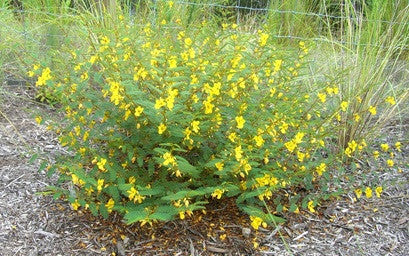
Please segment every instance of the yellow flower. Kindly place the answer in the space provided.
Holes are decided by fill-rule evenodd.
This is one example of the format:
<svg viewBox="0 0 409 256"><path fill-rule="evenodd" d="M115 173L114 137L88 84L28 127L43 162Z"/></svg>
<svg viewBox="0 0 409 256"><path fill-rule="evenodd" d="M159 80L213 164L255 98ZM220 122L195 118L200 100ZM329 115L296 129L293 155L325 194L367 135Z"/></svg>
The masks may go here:
<svg viewBox="0 0 409 256"><path fill-rule="evenodd" d="M165 124L161 123L158 127L158 134L163 134L163 133L167 128Z"/></svg>
<svg viewBox="0 0 409 256"><path fill-rule="evenodd" d="M172 110L174 106L175 98L178 94L178 90L176 89L172 89L174 90L168 90L169 95L166 99L166 105L170 111L171 110Z"/></svg>
<svg viewBox="0 0 409 256"><path fill-rule="evenodd" d="M83 139L84 143L88 138L89 136L89 132L87 131L85 131L83 137Z"/></svg>
<svg viewBox="0 0 409 256"><path fill-rule="evenodd" d="M308 208L311 213L315 213L314 204L314 202L313 201L309 201L308 204Z"/></svg>
<svg viewBox="0 0 409 256"><path fill-rule="evenodd" d="M348 142L348 147L350 148L352 152L356 152L355 151L358 145L356 141L354 140L350 141L352 142Z"/></svg>
<svg viewBox="0 0 409 256"><path fill-rule="evenodd" d="M291 141L289 141L284 144L288 151L293 152L297 145L292 139Z"/></svg>
<svg viewBox="0 0 409 256"><path fill-rule="evenodd" d="M274 66L274 72L276 72L280 71L283 61L284 60L275 60L273 64Z"/></svg>
<svg viewBox="0 0 409 256"><path fill-rule="evenodd" d="M254 216L250 216L251 224L252 227L256 230L258 230L260 226L261 224L262 226L263 221L264 220L259 217Z"/></svg>
<svg viewBox="0 0 409 256"><path fill-rule="evenodd" d="M104 37L101 37L100 42L101 44L106 45L110 43L110 39L106 36L102 36Z"/></svg>
<svg viewBox="0 0 409 256"><path fill-rule="evenodd" d="M354 117L355 122L358 122L360 119L360 115L356 113L355 112Z"/></svg>
<svg viewBox="0 0 409 256"><path fill-rule="evenodd" d="M379 156L379 151L374 151L373 154L373 155L376 160Z"/></svg>
<svg viewBox="0 0 409 256"><path fill-rule="evenodd" d="M372 115L376 115L377 111L376 112L376 107L374 106L370 106L368 110L371 114Z"/></svg>
<svg viewBox="0 0 409 256"><path fill-rule="evenodd" d="M212 193L212 198L213 198L221 199L222 194L223 196L224 190L218 189L217 189Z"/></svg>
<svg viewBox="0 0 409 256"><path fill-rule="evenodd" d="M74 174L71 175L72 179L72 182L76 185L77 185L81 186L85 184L86 183L82 180L78 178L79 177Z"/></svg>
<svg viewBox="0 0 409 256"><path fill-rule="evenodd" d="M266 45L267 41L269 37L269 35L265 33L260 33L259 44L261 47Z"/></svg>
<svg viewBox="0 0 409 256"><path fill-rule="evenodd" d="M400 152L401 152L401 143L400 142L396 142L395 145L396 149Z"/></svg>
<svg viewBox="0 0 409 256"><path fill-rule="evenodd" d="M248 174L248 173L252 168L250 164L249 164L247 160L241 160L240 163L241 166L243 166L243 168L246 174Z"/></svg>
<svg viewBox="0 0 409 256"><path fill-rule="evenodd" d="M36 123L41 124L42 120L42 117L40 116L36 116L35 119Z"/></svg>
<svg viewBox="0 0 409 256"><path fill-rule="evenodd" d="M236 133L232 132L234 133L230 133L228 137L231 142L235 142L236 137L237 139Z"/></svg>
<svg viewBox="0 0 409 256"><path fill-rule="evenodd" d="M135 108L134 113L135 117L139 117L142 113L144 109L143 107L139 106Z"/></svg>
<svg viewBox="0 0 409 256"><path fill-rule="evenodd" d="M387 143L383 143L382 145L381 143L381 149L385 152L387 152L389 148L389 145Z"/></svg>
<svg viewBox="0 0 409 256"><path fill-rule="evenodd" d="M265 142L262 136L260 135L256 136L255 135L254 139L256 143L257 147L261 147L264 143Z"/></svg>
<svg viewBox="0 0 409 256"><path fill-rule="evenodd" d="M164 153L162 157L163 157L164 160L163 165L166 166L170 165L175 166L176 164L176 158L169 152L165 152L167 153Z"/></svg>
<svg viewBox="0 0 409 256"><path fill-rule="evenodd" d="M51 72L51 71L48 67L44 69L43 70L41 76L39 76L37 81L35 85L37 86L41 86L46 85L46 82L51 79L52 79Z"/></svg>
<svg viewBox="0 0 409 256"><path fill-rule="evenodd" d="M88 79L88 77L89 77L87 72L84 72L81 76L81 80L84 81Z"/></svg>
<svg viewBox="0 0 409 256"><path fill-rule="evenodd" d="M127 109L125 112L124 117L125 122L129 117L131 114L131 110Z"/></svg>
<svg viewBox="0 0 409 256"><path fill-rule="evenodd" d="M186 44L184 45L188 47L192 45L192 40L189 38L185 38L184 43Z"/></svg>
<svg viewBox="0 0 409 256"><path fill-rule="evenodd" d="M347 147L344 152L348 157L351 157L352 152L353 153L351 149L348 147Z"/></svg>
<svg viewBox="0 0 409 256"><path fill-rule="evenodd" d="M177 66L177 61L175 57L174 57L170 59L169 58L168 63L170 68L176 68Z"/></svg>
<svg viewBox="0 0 409 256"><path fill-rule="evenodd" d="M200 129L199 125L200 123L200 121L193 121L191 124L193 132L198 133Z"/></svg>
<svg viewBox="0 0 409 256"><path fill-rule="evenodd" d="M358 148L360 151L367 147L367 145L365 139L363 139L358 147Z"/></svg>
<svg viewBox="0 0 409 256"><path fill-rule="evenodd" d="M377 188L376 186L375 193L376 191L376 196L379 198L380 197L383 190L382 186L378 186Z"/></svg>
<svg viewBox="0 0 409 256"><path fill-rule="evenodd" d="M297 152L298 161L300 162L304 162L303 161L306 155L305 153L298 151Z"/></svg>
<svg viewBox="0 0 409 256"><path fill-rule="evenodd" d="M362 190L360 188L356 188L358 189L355 189L355 193L357 198L359 199L360 198L362 194Z"/></svg>
<svg viewBox="0 0 409 256"><path fill-rule="evenodd" d="M134 187L131 187L131 189L127 191L129 199L132 200L138 192Z"/></svg>
<svg viewBox="0 0 409 256"><path fill-rule="evenodd" d="M340 122L341 120L341 116L338 112L335 117L336 117L336 120Z"/></svg>
<svg viewBox="0 0 409 256"><path fill-rule="evenodd" d="M368 199L372 197L372 189L370 187L366 187L365 192L365 194Z"/></svg>
<svg viewBox="0 0 409 256"><path fill-rule="evenodd" d="M392 159L389 159L386 161L388 166L391 167L395 166L394 165L394 163Z"/></svg>
<svg viewBox="0 0 409 256"><path fill-rule="evenodd" d="M241 145L239 147L238 145L235 149L235 157L238 162L242 157L242 153L243 153Z"/></svg>
<svg viewBox="0 0 409 256"><path fill-rule="evenodd" d="M101 157L100 161L97 162L98 169L104 171L105 171L105 167L104 167L107 161L106 159L102 158Z"/></svg>
<svg viewBox="0 0 409 256"><path fill-rule="evenodd" d="M97 184L97 189L99 193L102 189L104 183L104 179L98 179Z"/></svg>
<svg viewBox="0 0 409 256"><path fill-rule="evenodd" d="M211 102L210 99L207 99L207 100L203 102L203 103L205 107L205 114L211 114L213 111L214 106Z"/></svg>
<svg viewBox="0 0 409 256"><path fill-rule="evenodd" d="M246 122L242 116L237 116L235 119L237 123L237 127L238 129L242 129L244 127L244 123Z"/></svg>
<svg viewBox="0 0 409 256"><path fill-rule="evenodd" d="M79 202L77 201L79 200L75 200L71 205L73 209L74 210L76 211L76 209L77 211L80 206Z"/></svg>
<svg viewBox="0 0 409 256"><path fill-rule="evenodd" d="M334 92L333 88L332 87L328 87L327 86L326 91L328 94L329 95L331 96Z"/></svg>
<svg viewBox="0 0 409 256"><path fill-rule="evenodd" d="M98 56L94 55L92 57L91 55L89 62L92 64L96 63L95 62L98 58Z"/></svg>
<svg viewBox="0 0 409 256"><path fill-rule="evenodd" d="M215 165L215 166L220 172L223 168L224 166L224 163L222 162L217 162Z"/></svg>
<svg viewBox="0 0 409 256"><path fill-rule="evenodd" d="M166 105L166 103L164 99L162 98L158 98L160 99L156 99L155 105L154 107L155 109L159 109L164 106Z"/></svg>
<svg viewBox="0 0 409 256"><path fill-rule="evenodd" d="M385 100L386 102L392 105L395 105L396 103L396 102L393 96L388 96Z"/></svg>
<svg viewBox="0 0 409 256"><path fill-rule="evenodd" d="M179 211L179 216L181 220L185 219L185 213L186 212L182 211L180 213Z"/></svg>
<svg viewBox="0 0 409 256"><path fill-rule="evenodd" d="M305 135L306 134L302 132L298 132L295 136L293 140L295 142L293 143L299 144L301 143L303 138Z"/></svg>
<svg viewBox="0 0 409 256"><path fill-rule="evenodd" d="M348 102L344 101L343 100L341 104L340 107L341 105L341 110L345 112L346 111L348 106Z"/></svg>
<svg viewBox="0 0 409 256"><path fill-rule="evenodd" d="M198 96L195 94L194 93L191 97L192 101L195 103L197 103L199 100Z"/></svg>
<svg viewBox="0 0 409 256"><path fill-rule="evenodd" d="M136 178L134 176L130 176L132 177L129 177L128 181L130 184L134 184L136 182Z"/></svg>
<svg viewBox="0 0 409 256"><path fill-rule="evenodd" d="M85 192L86 191L88 196L90 196L94 191L95 190L91 187L87 187L89 188L85 188Z"/></svg>
<svg viewBox="0 0 409 256"><path fill-rule="evenodd" d="M105 205L105 206L107 209L109 213L113 211L112 210L115 204L114 200L111 198L109 200Z"/></svg>
<svg viewBox="0 0 409 256"><path fill-rule="evenodd" d="M326 165L325 163L321 163L317 168L316 166L316 170L319 176L321 176L323 173L324 172L326 171Z"/></svg>
<svg viewBox="0 0 409 256"><path fill-rule="evenodd" d="M128 197L129 199L134 201L134 203L139 202L137 203L142 203L142 201L146 198L145 196L141 196L137 190L133 187L131 187L131 189L127 191L128 195Z"/></svg>
<svg viewBox="0 0 409 256"><path fill-rule="evenodd" d="M318 93L318 95L317 95L321 102L324 103L326 102L326 94L324 93Z"/></svg>

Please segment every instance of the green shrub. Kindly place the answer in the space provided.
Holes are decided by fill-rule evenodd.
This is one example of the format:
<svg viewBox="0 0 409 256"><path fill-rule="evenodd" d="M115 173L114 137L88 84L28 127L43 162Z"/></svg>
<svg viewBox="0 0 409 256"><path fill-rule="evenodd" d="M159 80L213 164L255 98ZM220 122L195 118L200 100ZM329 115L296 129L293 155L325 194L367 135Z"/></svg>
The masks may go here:
<svg viewBox="0 0 409 256"><path fill-rule="evenodd" d="M54 187L55 196L67 199L76 211L80 206L106 218L112 210L124 214L127 223L139 222L143 224L191 216L211 200L235 196L237 205L251 217L253 227L283 219L263 212L264 200L274 200L278 211L285 210L280 191L293 187L306 188L311 194L322 195L329 193L328 184L334 177L331 171L339 162L331 152L331 146L336 145L337 127L336 116L347 107L338 99L338 88L334 85L324 85L320 91L312 92L300 75L303 71L304 57L308 50L304 42L300 42L298 49L284 51L275 48L267 32L259 31L255 34L238 33L236 25L225 25L222 31L205 26L200 29L186 30L147 25L139 30L134 30L125 25L112 34L101 35L97 43L93 44L88 53L73 52L64 70L51 70L45 67L33 71L38 77L37 86L50 91L59 99L65 118L48 126L58 132L60 143L72 152L47 169L51 173L57 171L60 176L60 187ZM288 210L294 212L308 208L312 213L318 201L307 194L303 196L294 193L286 195ZM350 155L366 146L361 143Z"/></svg>

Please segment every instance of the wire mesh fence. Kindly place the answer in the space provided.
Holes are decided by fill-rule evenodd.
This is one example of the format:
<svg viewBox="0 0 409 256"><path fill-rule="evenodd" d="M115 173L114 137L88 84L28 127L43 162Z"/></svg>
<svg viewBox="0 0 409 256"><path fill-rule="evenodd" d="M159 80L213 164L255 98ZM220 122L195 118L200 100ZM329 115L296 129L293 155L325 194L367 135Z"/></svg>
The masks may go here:
<svg viewBox="0 0 409 256"><path fill-rule="evenodd" d="M171 3L176 5L206 9L205 12L212 11L216 16L227 10L230 19L235 21L238 25L246 24L248 18L258 18L258 25L262 25L274 16L275 22L277 23L275 31L270 31L271 37L280 40L309 40L324 43L329 43L339 45L371 46L380 48L389 47L382 44L363 42L358 38L345 40L342 36L328 38L328 29L332 26L340 26L344 22L352 22L360 26L365 24L374 23L380 23L389 26L397 25L407 27L409 32L409 21L395 19L387 20L366 18L363 12L359 13L359 10L352 10L356 13L347 15L345 11L338 15L319 11L315 12L292 9L278 8L273 3L283 1L277 0L237 0L233 1L219 0L196 0L186 1L152 0L148 1L136 0L126 0L130 16L135 18L138 14L136 10L138 4L139 8L142 4L148 8L154 19L158 16L157 12L159 4L165 5ZM81 38L73 34L60 33L56 32L50 33L44 28L45 24L28 24L24 17L32 15L42 15L57 19L68 18L75 19L79 13L72 9L65 13L61 13L48 9L22 9L16 8L4 7L0 9L0 16L12 12L17 16L23 17L18 26L14 26L0 18L0 40L4 40L4 37L11 33L15 36L22 37L27 41L41 45L45 47L51 47L44 43L44 38L66 38L71 36L73 40ZM302 30L303 23L309 23L322 28L318 28L312 33L307 33ZM131 19L131 26L144 26L144 24L139 24L135 19ZM256 31L256 28L252 31L241 31L241 33L251 33ZM164 28L174 28L175 25L161 26ZM343 9L342 4L336 8ZM409 47L405 46L403 48L407 51ZM286 27L283 30L284 22ZM345 1L337 1L342 3ZM298 25L298 29L294 28Z"/></svg>

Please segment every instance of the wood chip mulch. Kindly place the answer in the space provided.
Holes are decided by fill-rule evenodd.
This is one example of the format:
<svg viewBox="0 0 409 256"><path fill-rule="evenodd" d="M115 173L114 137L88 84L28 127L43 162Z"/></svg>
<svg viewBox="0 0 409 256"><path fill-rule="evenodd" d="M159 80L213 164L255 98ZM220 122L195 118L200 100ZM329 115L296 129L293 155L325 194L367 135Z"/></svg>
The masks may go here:
<svg viewBox="0 0 409 256"><path fill-rule="evenodd" d="M31 100L30 91L24 85L12 85L2 84L0 91L0 256L23 255L195 255L409 255L409 171L407 167L401 172L388 173L383 179L394 180L394 184L386 188L381 198L362 199L355 203L347 195L337 201L328 202L317 209L320 214L312 214L305 212L301 214L285 214L287 220L285 224L265 229L261 228L256 233L251 227L247 216L240 214L231 199L210 203L207 214L198 215L193 219L181 220L141 227L137 225L126 226L121 221L120 216L113 215L107 220L96 218L85 212L71 210L69 204L40 193L48 186L55 183L56 177L49 178L43 173L38 172L39 163L28 164L28 160L33 152L40 151L52 160L57 154L64 153L64 149L59 146L55 136L43 127L36 124L33 117L36 111L51 112L51 110ZM392 137L408 139L408 133L390 133ZM408 164L409 148L406 142L402 150Z"/></svg>

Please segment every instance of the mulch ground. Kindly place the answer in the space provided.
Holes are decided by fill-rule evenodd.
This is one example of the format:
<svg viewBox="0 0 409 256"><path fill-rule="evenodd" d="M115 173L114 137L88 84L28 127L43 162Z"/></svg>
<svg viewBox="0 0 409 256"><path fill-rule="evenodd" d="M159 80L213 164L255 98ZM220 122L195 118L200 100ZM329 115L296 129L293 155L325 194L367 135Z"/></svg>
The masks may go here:
<svg viewBox="0 0 409 256"><path fill-rule="evenodd" d="M39 162L28 163L32 153L38 151L45 155L51 160L59 154L64 153L64 149L59 146L55 136L43 127L36 124L33 117L36 111L51 113L50 109L32 100L32 94L24 85L12 85L2 84L0 88L0 159L0 256L17 255L409 255L409 171L406 167L402 172L387 173L383 178L395 182L386 189L381 198L363 199L353 203L351 198L346 196L337 201L327 202L318 209L320 214L301 213L284 215L288 221L282 225L257 231L251 229L248 219L237 210L231 200L213 202L208 208L208 213L194 219L180 220L141 228L137 225L126 226L121 221L119 216L113 215L107 220L96 218L85 212L76 212L70 209L69 204L40 193L48 186L55 183L56 177L48 178L44 173L38 172ZM396 132L389 130L389 135L395 139L408 139L407 127ZM407 164L409 157L409 148L405 142L403 149ZM255 250L254 242L260 246Z"/></svg>

